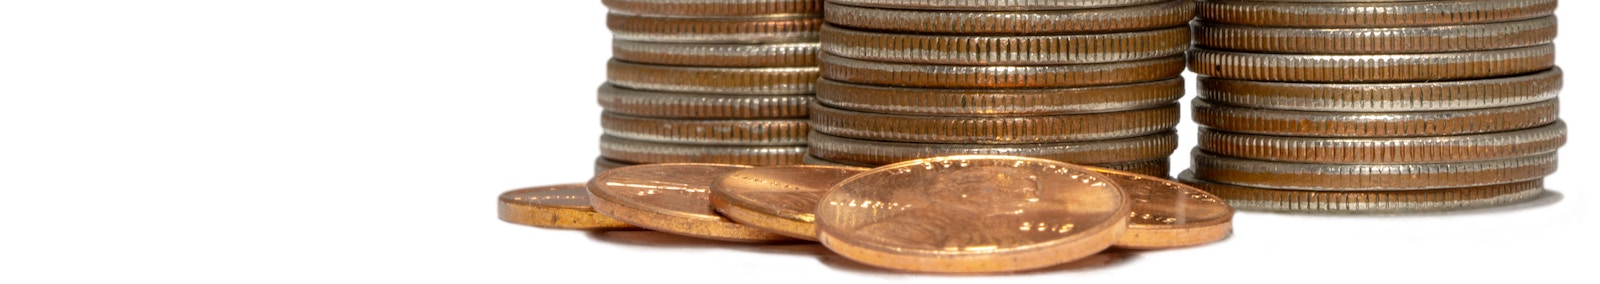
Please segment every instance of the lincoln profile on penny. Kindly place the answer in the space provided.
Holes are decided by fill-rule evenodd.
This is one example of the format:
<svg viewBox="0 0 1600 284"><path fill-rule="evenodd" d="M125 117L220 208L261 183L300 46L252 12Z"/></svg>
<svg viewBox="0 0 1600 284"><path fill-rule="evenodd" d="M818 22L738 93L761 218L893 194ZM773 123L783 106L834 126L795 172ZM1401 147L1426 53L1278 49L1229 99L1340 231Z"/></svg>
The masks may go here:
<svg viewBox="0 0 1600 284"><path fill-rule="evenodd" d="M913 247L928 247L941 250L989 250L1027 245L1053 239L1072 231L1078 220L1071 219L1072 203L1066 190L1041 190L1040 178L1033 170L1001 166L984 166L982 170L953 172L934 176L930 179L904 180L908 183L924 183L918 186L926 191L897 191L891 199L897 202L895 207L904 209L903 213L885 213L891 216L860 226L858 232L865 235L883 236L885 241ZM879 201L863 200L859 206L871 206Z"/></svg>

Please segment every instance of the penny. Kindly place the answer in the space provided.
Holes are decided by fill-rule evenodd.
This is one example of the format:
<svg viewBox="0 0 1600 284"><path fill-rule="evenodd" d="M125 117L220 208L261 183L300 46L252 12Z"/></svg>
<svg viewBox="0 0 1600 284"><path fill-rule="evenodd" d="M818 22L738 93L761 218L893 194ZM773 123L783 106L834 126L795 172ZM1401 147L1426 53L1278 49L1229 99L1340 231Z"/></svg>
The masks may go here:
<svg viewBox="0 0 1600 284"><path fill-rule="evenodd" d="M498 214L500 219L510 223L540 227L570 229L627 229L636 227L601 214L591 207L585 183L530 187L503 192L498 199Z"/></svg>
<svg viewBox="0 0 1600 284"><path fill-rule="evenodd" d="M1120 187L1106 177L1087 168L1050 160L1002 156L955 156L909 161L874 169L847 179L834 186L819 203L816 214L820 242L838 254L868 265L907 271L960 273L1022 271L1068 262L1094 254L1110 246L1127 228L1130 200Z"/></svg>
<svg viewBox="0 0 1600 284"><path fill-rule="evenodd" d="M1200 99L1192 100L1192 118L1199 125L1223 131L1267 135L1329 137L1391 137L1459 135L1507 131L1542 126L1555 122L1559 116L1559 100L1555 99L1530 104L1482 109L1405 112L1317 112L1263 109L1214 104Z"/></svg>
<svg viewBox="0 0 1600 284"><path fill-rule="evenodd" d="M1239 158L1283 162L1341 164L1391 164L1461 162L1511 158L1555 151L1567 142L1567 126L1558 121L1549 125L1529 129L1479 134L1446 136L1362 138L1358 137L1335 138L1274 136L1233 133L1201 128L1199 135L1199 148L1211 153Z"/></svg>
<svg viewBox="0 0 1600 284"><path fill-rule="evenodd" d="M842 109L875 113L932 116L1026 116L1121 111L1156 107L1169 104L1184 96L1184 78L1179 77L1156 81L1116 85L1068 88L1026 89L987 89L910 88L854 84L820 78L816 84L816 99L826 105Z"/></svg>
<svg viewBox="0 0 1600 284"><path fill-rule="evenodd" d="M1234 210L1223 200L1203 190L1159 177L1105 169L1092 169L1119 185L1133 201L1127 230L1112 246L1136 249L1156 249L1192 246L1219 241L1229 236L1232 231L1232 218Z"/></svg>
<svg viewBox="0 0 1600 284"><path fill-rule="evenodd" d="M1215 155L1196 150L1193 154L1193 170L1197 178L1209 181L1243 186L1292 190L1331 191L1362 191L1417 190L1494 185L1540 179L1552 173L1557 169L1557 157L1555 152L1551 152L1504 159L1462 162L1415 164L1328 164L1279 162L1244 159Z"/></svg>
<svg viewBox="0 0 1600 284"><path fill-rule="evenodd" d="M1385 112L1457 110L1502 107L1528 104L1556 98L1563 86L1563 73L1559 67L1540 72L1500 78L1460 81L1351 84L1264 82L1199 76L1197 97L1207 101L1238 106L1287 110L1345 112Z"/></svg>
<svg viewBox="0 0 1600 284"><path fill-rule="evenodd" d="M602 0L603 4L613 13L647 15L690 17L729 17L752 16L790 15L809 15L820 14L823 0L642 0Z"/></svg>
<svg viewBox="0 0 1600 284"><path fill-rule="evenodd" d="M1198 18L1207 21L1240 25L1276 27L1372 27L1435 26L1513 21L1552 15L1557 6L1557 0L1462 0L1350 3L1303 3L1281 1L1243 1L1197 0L1196 14Z"/></svg>
<svg viewBox="0 0 1600 284"><path fill-rule="evenodd" d="M729 146L659 143L606 136L602 136L600 143L600 152L602 157L620 162L650 164L655 163L709 163L751 165L759 166L800 164L806 150L806 146Z"/></svg>
<svg viewBox="0 0 1600 284"><path fill-rule="evenodd" d="M615 40L655 42L712 43L760 43L813 42L817 41L817 30L823 21L820 17L810 16L775 17L722 17L710 18L652 17L613 13L609 13L607 19L607 24Z"/></svg>
<svg viewBox="0 0 1600 284"><path fill-rule="evenodd" d="M868 170L868 168L806 165L751 168L733 172L717 180L711 187L711 205L722 215L739 223L797 239L816 241L815 211L817 203L833 184Z"/></svg>
<svg viewBox="0 0 1600 284"><path fill-rule="evenodd" d="M888 62L960 65L1050 65L1102 63L1151 59L1179 55L1189 48L1191 30L1183 26L1144 31L1091 34L1042 35L938 35L876 32L847 29L825 24L819 32L823 51L837 56L855 59Z"/></svg>
<svg viewBox="0 0 1600 284"><path fill-rule="evenodd" d="M844 82L877 85L912 87L953 88L1050 88L1121 84L1162 80L1180 76L1184 68L1183 55L1135 61L1089 64L1028 66L976 66L916 64L881 62L852 59L824 53L820 56L821 76L828 79Z"/></svg>
<svg viewBox="0 0 1600 284"><path fill-rule="evenodd" d="M1525 47L1552 43L1557 34L1557 19L1553 16L1527 20L1484 24L1410 27L1318 28L1286 28L1256 27L1209 23L1202 21L1193 22L1195 46L1208 49L1248 52L1314 54L1391 54L1457 52Z"/></svg>
<svg viewBox="0 0 1600 284"><path fill-rule="evenodd" d="M1174 131L1129 138L1075 142L1031 144L1006 144L1000 145L966 144L912 143L853 139L813 132L809 136L808 154L826 160L859 165L885 165L915 159L959 155L1005 155L1041 158L1076 164L1108 164L1134 162L1166 157L1172 154L1178 143L1178 137Z"/></svg>
<svg viewBox="0 0 1600 284"><path fill-rule="evenodd" d="M1178 103L1154 108L1118 112L1016 117L944 117L879 114L842 110L814 103L811 112L811 127L821 133L843 137L870 140L931 143L1016 144L1050 143L1124 138L1153 134L1171 130L1178 122L1180 111Z"/></svg>
<svg viewBox="0 0 1600 284"><path fill-rule="evenodd" d="M594 162L594 173L597 174L617 168L628 166L635 165L635 163L631 163L618 161L613 160L602 157L597 157Z"/></svg>
<svg viewBox="0 0 1600 284"><path fill-rule="evenodd" d="M1186 171L1179 175L1179 181L1201 188L1225 199L1234 207L1241 210L1298 213L1337 214L1394 214L1451 211L1507 205L1537 198L1545 192L1542 179L1486 186L1416 190L1382 191L1324 191L1278 190L1240 186L1209 182L1196 178L1192 172Z"/></svg>
<svg viewBox="0 0 1600 284"><path fill-rule="evenodd" d="M1183 25L1194 18L1194 5L1192 1L1176 0L1145 5L1095 9L1012 11L966 11L885 9L842 5L827 2L824 12L828 23L857 29L910 33L987 35L992 34L1067 34L1145 30Z"/></svg>
<svg viewBox="0 0 1600 284"><path fill-rule="evenodd" d="M1085 9L1128 6L1160 2L1165 0L956 0L934 1L912 0L828 0L828 2L846 5L866 7L893 8L920 10L954 10L958 11L967 10L992 11L1052 10Z"/></svg>
<svg viewBox="0 0 1600 284"><path fill-rule="evenodd" d="M818 67L775 67L753 68L715 67L695 67L641 64L612 60L607 64L607 75L608 83L620 87L639 90L725 94L768 95L796 95L813 93L813 86L818 76Z"/></svg>
<svg viewBox="0 0 1600 284"><path fill-rule="evenodd" d="M647 64L710 67L786 67L815 66L819 44L814 42L754 44L697 43L649 42L614 40L612 44L612 55L616 60Z"/></svg>
<svg viewBox="0 0 1600 284"><path fill-rule="evenodd" d="M588 186L594 209L606 215L633 225L657 231L707 239L741 242L763 242L792 240L786 237L736 223L717 214L710 205L709 186L723 175L750 167L744 166L713 164L652 164L620 168L599 174L589 181Z"/></svg>
<svg viewBox="0 0 1600 284"><path fill-rule="evenodd" d="M660 92L635 90L620 88L610 84L604 84L598 90L597 101L605 111L635 116L663 118L708 119L759 118L807 118L809 111L809 104L815 99L809 95L742 95Z"/></svg>
<svg viewBox="0 0 1600 284"><path fill-rule="evenodd" d="M1497 50L1441 53L1366 55L1285 54L1250 53L1201 49L1192 49L1189 65L1192 71L1202 75L1223 78L1262 81L1307 82L1381 82L1436 81L1488 78L1529 73L1549 69L1554 66L1554 45L1544 45Z"/></svg>
<svg viewBox="0 0 1600 284"><path fill-rule="evenodd" d="M635 140L665 143L714 145L806 145L806 134L810 129L806 119L737 119L717 120L695 119L664 119L629 116L606 112L602 114L601 125L606 135Z"/></svg>

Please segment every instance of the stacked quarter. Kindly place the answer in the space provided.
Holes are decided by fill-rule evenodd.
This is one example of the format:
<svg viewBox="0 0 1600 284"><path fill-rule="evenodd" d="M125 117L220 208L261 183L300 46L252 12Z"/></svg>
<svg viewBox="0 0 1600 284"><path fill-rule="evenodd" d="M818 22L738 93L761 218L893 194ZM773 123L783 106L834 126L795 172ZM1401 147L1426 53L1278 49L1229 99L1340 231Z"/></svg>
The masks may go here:
<svg viewBox="0 0 1600 284"><path fill-rule="evenodd" d="M1181 111L1176 101L1184 95L1184 52L1189 46L1194 3L1188 0L1096 0L1092 1L1012 0L913 1L901 0L827 0L822 31L821 77L816 84L816 102L812 104L808 163L876 166L921 158L956 155L1010 155L1035 157L1168 177L1168 157L1177 147L1175 128Z"/></svg>
<svg viewBox="0 0 1600 284"><path fill-rule="evenodd" d="M1192 118L1202 126L1191 169L1179 178L1229 200L1234 207L1249 210L1333 213L1399 213L1456 210L1506 204L1538 197L1543 192L1542 179L1556 170L1556 150L1566 142L1566 126L1559 120L1557 95L1562 85L1562 71L1554 66L1555 0L1199 0L1194 24L1195 46L1189 57L1191 70L1200 74Z"/></svg>
<svg viewBox="0 0 1600 284"><path fill-rule="evenodd" d="M607 23L614 36L612 61L608 62L607 83L598 89L598 102L605 110L602 117L601 157L596 160L596 172L632 164L695 162L755 165L801 164L809 128L806 119L817 76L817 31L821 24L821 0L603 0L610 11Z"/></svg>

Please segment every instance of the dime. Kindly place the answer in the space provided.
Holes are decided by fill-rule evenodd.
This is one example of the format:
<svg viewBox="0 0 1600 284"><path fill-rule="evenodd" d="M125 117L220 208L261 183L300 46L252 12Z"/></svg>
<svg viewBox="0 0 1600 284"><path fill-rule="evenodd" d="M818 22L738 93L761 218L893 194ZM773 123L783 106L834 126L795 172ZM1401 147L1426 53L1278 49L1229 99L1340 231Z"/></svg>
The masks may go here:
<svg viewBox="0 0 1600 284"><path fill-rule="evenodd" d="M594 174L599 174L612 169L628 166L635 165L635 163L631 163L618 161L607 159L603 157L596 157L595 162Z"/></svg>
<svg viewBox="0 0 1600 284"><path fill-rule="evenodd" d="M1505 131L1537 127L1555 122L1559 115L1559 101L1555 99L1529 104L1505 107L1479 109L1411 112L1315 112L1248 108L1211 103L1197 98L1191 102L1193 107L1192 118L1197 124L1223 131L1267 135L1329 137L1391 137L1459 135Z"/></svg>
<svg viewBox="0 0 1600 284"><path fill-rule="evenodd" d="M826 160L859 165L885 165L915 159L959 155L1004 155L1040 158L1076 164L1110 164L1143 161L1166 157L1172 154L1179 142L1176 132L1169 131L1163 133L1120 139L1060 143L988 145L984 144L946 144L893 142L853 139L812 132L809 136L809 154Z"/></svg>
<svg viewBox="0 0 1600 284"><path fill-rule="evenodd" d="M698 43L650 42L614 40L612 44L612 55L616 60L647 64L710 67L788 67L815 66L819 46L818 42L750 44Z"/></svg>
<svg viewBox="0 0 1600 284"><path fill-rule="evenodd" d="M607 67L608 83L620 87L639 90L725 94L770 95L796 95L813 93L813 86L818 76L818 67L772 67L762 68L694 67L641 64L610 60Z"/></svg>
<svg viewBox="0 0 1600 284"><path fill-rule="evenodd" d="M806 165L751 168L729 173L711 185L711 205L722 215L739 223L798 239L816 241L815 211L817 203L833 184L868 170L868 168Z"/></svg>
<svg viewBox="0 0 1600 284"><path fill-rule="evenodd" d="M1527 47L1497 50L1461 52L1417 54L1359 55L1281 54L1251 53L1196 49L1191 50L1189 66L1191 70L1202 75L1224 78L1263 81L1308 82L1391 82L1461 80L1524 74L1549 69L1554 66L1554 45L1546 44Z"/></svg>
<svg viewBox="0 0 1600 284"><path fill-rule="evenodd" d="M1184 68L1183 55L1146 60L1092 64L1031 66L967 66L894 63L857 60L823 53L820 59L822 77L838 81L865 84L912 87L959 88L1047 88L1121 84L1152 81L1180 76Z"/></svg>
<svg viewBox="0 0 1600 284"><path fill-rule="evenodd" d="M1195 178L1192 172L1186 171L1179 175L1179 181L1204 189L1227 200L1233 207L1243 210L1300 213L1345 214L1379 214L1432 212L1470 209L1504 205L1533 199L1544 193L1543 179L1503 184L1472 187L1419 190L1387 191L1321 191L1279 190L1248 187L1209 182Z"/></svg>
<svg viewBox="0 0 1600 284"><path fill-rule="evenodd" d="M603 4L613 13L644 15L692 17L730 17L753 16L790 15L812 15L821 13L822 0L602 0Z"/></svg>
<svg viewBox="0 0 1600 284"><path fill-rule="evenodd" d="M1158 177L1105 169L1093 169L1119 185L1133 201L1127 231L1112 245L1120 248L1145 249L1171 248L1198 245L1222 240L1231 234L1233 209L1221 199L1203 190Z"/></svg>
<svg viewBox="0 0 1600 284"><path fill-rule="evenodd" d="M1243 1L1197 0L1196 16L1206 21L1241 25L1279 27L1391 27L1453 25L1510 21L1535 18L1552 15L1557 5L1557 0L1466 0L1410 1L1403 2L1391 1L1364 3L1299 3L1283 1Z"/></svg>
<svg viewBox="0 0 1600 284"><path fill-rule="evenodd" d="M1292 190L1333 191L1372 191L1417 190L1494 185L1540 179L1552 173L1557 169L1557 157L1554 151L1539 154L1494 160L1444 163L1414 164L1326 164L1278 162L1242 159L1216 155L1197 150L1193 154L1193 170L1197 178L1209 181L1243 186Z"/></svg>
<svg viewBox="0 0 1600 284"><path fill-rule="evenodd" d="M1208 49L1268 53L1329 54L1389 54L1479 51L1532 46L1552 43L1557 34L1557 21L1554 15L1530 20L1496 23L1442 26L1404 27L1318 28L1320 29L1256 27L1211 23L1197 21L1193 23L1195 46ZM825 31L823 39L827 39Z"/></svg>
<svg viewBox="0 0 1600 284"><path fill-rule="evenodd" d="M1102 63L1151 59L1184 54L1190 43L1190 29L1182 26L1145 31L1093 34L1041 35L936 35L863 31L824 25L819 32L823 51L842 57L864 60L906 63L958 65L1050 65Z"/></svg>
<svg viewBox="0 0 1600 284"><path fill-rule="evenodd" d="M605 111L635 116L663 118L711 119L754 118L807 118L809 111L809 103L815 99L809 95L742 95L658 92L626 89L609 84L603 84L598 91L597 101Z"/></svg>
<svg viewBox="0 0 1600 284"><path fill-rule="evenodd" d="M937 10L941 11L950 10L1007 11L1083 9L1130 6L1160 2L1166 0L954 0L936 1L914 0L826 0L832 3L865 7L896 8L919 10Z"/></svg>
<svg viewBox="0 0 1600 284"><path fill-rule="evenodd" d="M814 103L812 107L811 127L821 133L842 137L871 140L932 143L1021 144L1048 143L1125 138L1153 134L1171 130L1178 122L1180 111L1178 103L1154 108L1118 112L1016 117L940 117L866 113L838 109Z"/></svg>
<svg viewBox="0 0 1600 284"><path fill-rule="evenodd" d="M1563 86L1563 73L1559 67L1540 72L1510 77L1462 81L1351 84L1264 82L1199 76L1198 97L1210 102L1247 107L1290 110L1345 112L1386 112L1459 110L1514 106L1555 99ZM822 89L819 83L819 100Z"/></svg>
<svg viewBox="0 0 1600 284"><path fill-rule="evenodd" d="M820 242L838 254L862 263L896 270L957 273L1018 271L1045 267L1086 257L1107 248L1127 227L1130 199L1117 184L1090 169L1050 160L1002 156L956 156L908 161L874 169L840 182L818 203L816 218Z"/></svg>
<svg viewBox="0 0 1600 284"><path fill-rule="evenodd" d="M1342 138L1274 136L1233 133L1201 128L1198 147L1210 153L1239 158L1283 162L1342 164L1389 164L1462 162L1500 159L1524 156L1554 151L1566 143L1567 129L1564 123L1558 121L1549 125L1523 130L1465 135L1447 136L1363 138L1358 137Z"/></svg>
<svg viewBox="0 0 1600 284"><path fill-rule="evenodd" d="M627 229L635 227L596 212L590 205L590 201L585 184L578 183L524 188L505 192L499 196L498 213L500 219L512 223L538 227L572 229Z"/></svg>
<svg viewBox="0 0 1600 284"><path fill-rule="evenodd" d="M775 17L744 17L688 18L654 17L612 13L607 16L607 25L616 40L656 42L712 43L770 43L793 42L813 42L817 40L817 30L823 22L821 18L813 16Z"/></svg>
<svg viewBox="0 0 1600 284"><path fill-rule="evenodd" d="M981 35L988 34L1067 34L1145 30L1183 25L1194 18L1194 5L1192 1L1176 0L1145 5L1095 9L1009 11L965 11L885 9L842 5L827 3L824 10L826 21L831 24L858 29L908 33Z"/></svg>
<svg viewBox="0 0 1600 284"><path fill-rule="evenodd" d="M707 239L741 242L760 242L792 240L786 237L738 224L719 215L711 208L709 186L723 175L750 167L718 164L653 164L625 167L601 173L588 182L589 192L594 209L606 215L633 225L657 231Z"/></svg>
<svg viewBox="0 0 1600 284"><path fill-rule="evenodd" d="M748 119L714 120L663 119L629 116L606 112L602 114L601 122L604 133L610 136L643 141L684 144L727 145L806 145L806 133L810 130L806 119Z"/></svg>
<svg viewBox="0 0 1600 284"><path fill-rule="evenodd" d="M819 79L816 85L816 99L825 105L841 109L875 113L933 116L1029 116L1120 111L1149 108L1170 104L1184 96L1184 78L1178 77L1158 81L1117 85L1069 88L1029 89L972 89L910 88L853 84L826 79Z"/></svg>
<svg viewBox="0 0 1600 284"><path fill-rule="evenodd" d="M754 165L759 166L800 164L806 150L806 146L719 146L661 143L633 140L603 135L600 142L600 152L602 157L620 162L648 164L653 163L708 163Z"/></svg>

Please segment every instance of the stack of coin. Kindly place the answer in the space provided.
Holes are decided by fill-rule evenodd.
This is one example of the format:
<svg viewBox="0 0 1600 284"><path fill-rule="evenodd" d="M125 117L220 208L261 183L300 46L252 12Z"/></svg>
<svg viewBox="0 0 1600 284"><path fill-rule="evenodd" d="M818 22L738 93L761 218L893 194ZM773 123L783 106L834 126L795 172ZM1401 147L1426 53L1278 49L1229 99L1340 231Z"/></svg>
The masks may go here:
<svg viewBox="0 0 1600 284"><path fill-rule="evenodd" d="M818 49L817 30L821 24L821 0L763 0L753 1L719 0L680 1L672 0L603 0L610 11L607 21L613 36L613 58L608 64L607 83L598 89L598 103L606 110L602 117L601 157L596 160L596 171L632 164L698 162L756 165L800 164L804 154L808 127L806 119L818 71L816 59Z"/></svg>
<svg viewBox="0 0 1600 284"><path fill-rule="evenodd" d="M1534 198L1543 193L1542 179L1556 170L1556 151L1566 140L1566 126L1558 120L1557 94L1562 85L1562 71L1554 66L1555 0L1199 0L1189 67L1201 75L1192 116L1202 127L1192 169L1179 177L1227 199L1236 207L1251 210L1331 213L1401 213L1452 210L1499 205Z"/></svg>
<svg viewBox="0 0 1600 284"><path fill-rule="evenodd" d="M827 0L822 31L821 77L817 83L817 102L812 104L808 163L876 166L934 156L985 154L1028 156L1130 171L1157 176L1168 176L1168 157L1176 148L1175 126L1181 113L1177 100L1184 95L1183 56L1191 37L1186 23L1192 19L1194 4L1188 0L1103 0L1091 1L1013 0L910 1L900 0Z"/></svg>

